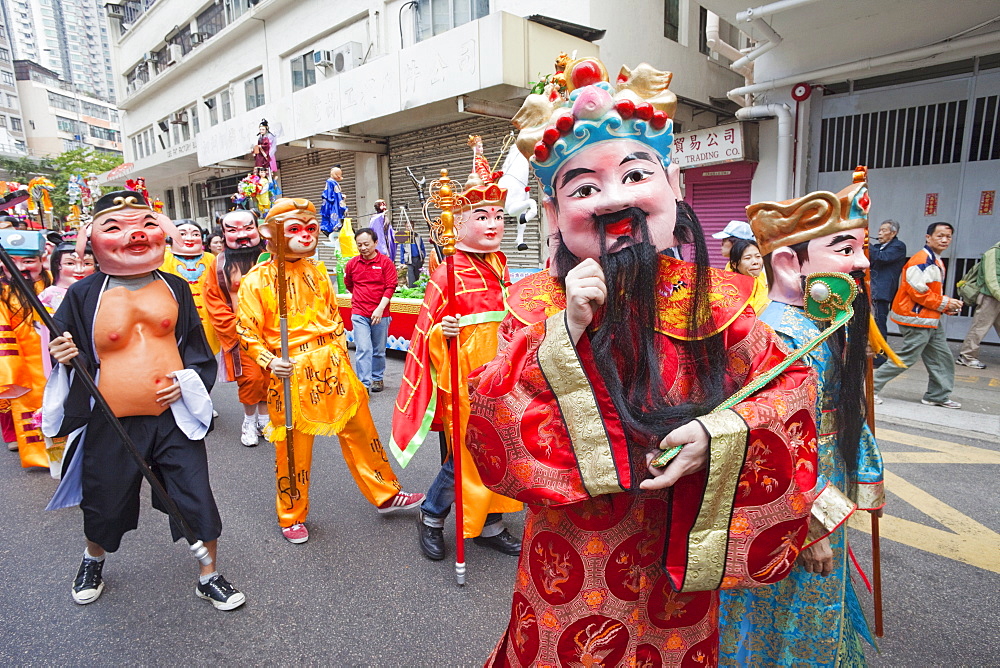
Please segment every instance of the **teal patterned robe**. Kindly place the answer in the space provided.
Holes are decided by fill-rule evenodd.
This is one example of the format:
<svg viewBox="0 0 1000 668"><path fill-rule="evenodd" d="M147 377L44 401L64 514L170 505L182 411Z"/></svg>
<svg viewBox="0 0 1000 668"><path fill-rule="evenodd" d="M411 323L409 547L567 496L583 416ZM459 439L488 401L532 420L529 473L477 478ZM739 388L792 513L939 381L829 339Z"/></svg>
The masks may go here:
<svg viewBox="0 0 1000 668"><path fill-rule="evenodd" d="M840 491L848 488L847 471L837 447L833 416L835 410L830 348L825 342L802 359L818 372L818 478L809 543L827 537L834 553L834 571L826 577L808 573L798 563L787 578L771 586L755 589L723 591L720 612L720 665L759 666L866 666L861 638L874 646L874 641L850 577L846 530L846 520L857 509L875 509L884 505L882 459L871 431L865 425L859 445L856 500L849 499ZM798 349L820 333L817 324L804 315L802 308L773 302L760 316L792 350Z"/></svg>

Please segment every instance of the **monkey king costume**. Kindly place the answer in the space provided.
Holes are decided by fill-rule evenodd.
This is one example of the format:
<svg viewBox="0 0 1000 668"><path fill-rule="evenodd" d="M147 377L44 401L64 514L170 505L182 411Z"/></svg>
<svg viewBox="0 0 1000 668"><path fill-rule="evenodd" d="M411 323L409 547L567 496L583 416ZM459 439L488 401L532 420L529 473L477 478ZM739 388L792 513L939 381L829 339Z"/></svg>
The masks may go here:
<svg viewBox="0 0 1000 668"><path fill-rule="evenodd" d="M8 403L22 467L49 467L49 461L44 440L35 420L35 413L42 405L45 382L42 343L35 314L25 298L20 298L13 283L5 282L0 288L0 381L0 403ZM22 271L26 279L37 288L41 287L44 270L41 263L45 240L41 232L12 230L0 230L0 242L16 262L23 258L37 258L37 269Z"/></svg>
<svg viewBox="0 0 1000 668"><path fill-rule="evenodd" d="M156 270L162 264L166 235L177 233L169 218L152 210L138 192L116 191L103 196L95 205L90 243L101 270L71 285L54 317L60 331L69 333L83 363L138 450L162 482L196 536L207 544L220 536L222 525L210 484L204 437L211 426L212 406L208 393L216 378L217 364L206 342L191 294L184 279ZM49 509L79 504L83 512L85 537L108 552L116 552L125 533L138 527L140 470L103 411L92 409L92 399L80 377L67 364L56 364L46 388L42 430L49 437L76 435L64 459L63 476ZM74 587L74 599L80 604L94 602L103 588L100 569L104 556L86 554ZM215 572L198 586L198 597L209 598L208 589L214 588L213 604L222 610L240 606L245 598ZM180 399L168 405L157 403L157 393L176 385L180 387ZM82 256L87 230L81 230L77 253ZM170 521L174 541L182 537L180 528ZM155 495L152 506L165 511Z"/></svg>
<svg viewBox="0 0 1000 668"><path fill-rule="evenodd" d="M463 194L462 222L454 258L456 305L448 303L447 266L443 263L435 269L428 284L406 360L403 379L396 402L390 448L399 462L405 466L431 430L444 431L452 454L432 486L422 507L425 523L430 518L440 528L452 502L454 484L451 461L455 451L451 439L454 416L452 412L451 361L441 323L443 316L459 313L459 348L460 444L464 538L491 538L503 532L500 513L521 511L521 503L491 492L482 483L464 444L470 404L466 380L473 370L494 358L497 347L497 330L506 313L504 298L510 282L505 255L498 250L503 236L503 205L507 191L496 184L484 157L480 152ZM497 217L499 224L489 223Z"/></svg>
<svg viewBox="0 0 1000 668"><path fill-rule="evenodd" d="M344 328L327 271L323 263L312 259L319 232L314 205L306 199L277 199L259 229L271 245L282 242L288 246L285 265L289 354L294 363L292 382L295 484L298 498L291 491L285 436L285 409L281 379L272 373L268 393L270 424L267 434L276 447L277 509L279 524L283 529L300 528L308 514L308 492L313 438L317 435L337 435L349 470L364 497L381 510L400 508L394 505L397 496L406 496L389 464L370 413L367 391L350 367ZM272 251L272 258L259 264L243 277L238 294L238 332L247 355L266 370L281 351L279 304L277 290L277 259Z"/></svg>
<svg viewBox="0 0 1000 668"><path fill-rule="evenodd" d="M802 665L835 667L866 665L861 639L875 643L850 577L846 521L856 509L875 510L884 506L882 458L874 438L865 422L864 379L870 318L867 295L862 291L854 301L855 314L848 326L847 338L831 338L802 358L818 375L817 413L819 417L818 460L819 494L812 508L812 523L806 547L825 539L833 552L833 572L827 575L807 572L800 563L787 578L771 587L723 593L721 617L723 664L745 666ZM838 193L816 192L787 202L767 202L748 206L748 218L769 266L772 302L760 317L792 351L808 344L822 330L802 309L804 275L819 272L855 272L860 279L868 265L863 249L868 222L869 196L862 170L856 183Z"/></svg>
<svg viewBox="0 0 1000 668"><path fill-rule="evenodd" d="M689 207L679 200L678 168L670 162L675 96L667 90L672 75L643 64L631 71L625 66L612 84L601 62L588 58L568 63L541 94L529 95L514 122L520 130L516 145L529 158L546 194L546 213L554 226L552 275L534 274L512 286L497 357L473 374L467 445L488 488L529 504L509 623L488 665L715 665L718 660L718 589L768 585L786 577L807 534L809 505L815 482L815 384L808 370L796 364L730 409L712 412L722 401L787 357L772 331L758 322L749 304L751 280L710 269L703 235ZM680 478L672 487L646 491L638 484L649 476L646 458L670 431L695 419L709 438L707 467ZM607 281L607 300L576 344L570 334L564 278L571 269L585 269L581 258L598 259ZM682 262L661 253L678 243L695 243L698 263Z"/></svg>

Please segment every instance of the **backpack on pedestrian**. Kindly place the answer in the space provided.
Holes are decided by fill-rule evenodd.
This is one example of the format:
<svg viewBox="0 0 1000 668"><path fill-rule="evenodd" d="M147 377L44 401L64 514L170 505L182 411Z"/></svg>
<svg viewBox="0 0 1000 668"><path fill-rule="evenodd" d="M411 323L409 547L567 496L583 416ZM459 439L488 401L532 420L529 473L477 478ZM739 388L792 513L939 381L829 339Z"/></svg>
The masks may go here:
<svg viewBox="0 0 1000 668"><path fill-rule="evenodd" d="M976 303L982 287L982 281L981 272L982 260L975 262L972 268L968 270L956 284L957 293L965 304L974 304Z"/></svg>

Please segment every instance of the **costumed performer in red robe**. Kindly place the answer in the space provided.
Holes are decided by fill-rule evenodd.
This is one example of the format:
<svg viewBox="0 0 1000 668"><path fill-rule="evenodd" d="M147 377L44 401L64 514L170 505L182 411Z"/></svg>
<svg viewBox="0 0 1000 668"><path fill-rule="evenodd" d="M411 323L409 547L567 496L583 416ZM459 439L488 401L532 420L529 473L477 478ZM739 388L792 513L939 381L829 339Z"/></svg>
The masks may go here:
<svg viewBox="0 0 1000 668"><path fill-rule="evenodd" d="M397 396L390 449L404 467L432 430L444 431L450 453L428 491L418 521L420 547L424 556L437 561L445 557L443 526L455 498L452 395L448 338L459 338L460 416L461 444L464 440L469 411L468 388L464 381L472 371L495 357L497 349L497 330L507 311L503 301L510 282L504 254L499 250L503 236L506 189L498 187L480 151L462 194L467 204L459 213L459 236L454 257L456 289L455 319L448 297L446 264L438 265L430 278L406 359L403 381ZM520 554L521 544L502 524L502 513L521 511L523 504L492 492L482 484L466 447L460 447L462 479L463 535L478 544L514 556Z"/></svg>
<svg viewBox="0 0 1000 668"><path fill-rule="evenodd" d="M787 575L807 534L811 497L816 480L815 379L809 370L796 364L731 409L712 412L723 401L787 356L772 331L758 322L749 303L752 279L710 269L703 235L691 208L679 199L678 167L670 161L675 96L667 89L672 75L643 64L633 70L624 67L612 85L601 62L589 58L567 64L564 91L552 83L543 95L530 95L514 121L521 130L516 144L530 159L545 192L544 209L553 232L551 272L532 275L511 287L510 314L500 328L500 354L469 379L474 386L467 441L484 483L495 491L529 503L509 625L490 658L489 665L715 665L718 660L718 589L769 585ZM670 247L694 243L696 263L682 262L662 253ZM649 467L654 451L681 448L664 470Z"/></svg>

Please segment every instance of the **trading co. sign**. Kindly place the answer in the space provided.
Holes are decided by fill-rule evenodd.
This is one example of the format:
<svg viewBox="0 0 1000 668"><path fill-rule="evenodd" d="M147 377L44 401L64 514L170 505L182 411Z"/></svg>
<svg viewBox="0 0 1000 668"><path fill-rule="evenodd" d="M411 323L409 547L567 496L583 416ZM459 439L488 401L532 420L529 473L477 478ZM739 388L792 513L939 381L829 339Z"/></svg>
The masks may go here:
<svg viewBox="0 0 1000 668"><path fill-rule="evenodd" d="M734 123L675 135L673 159L682 169L686 168L746 160L757 161L756 123Z"/></svg>

